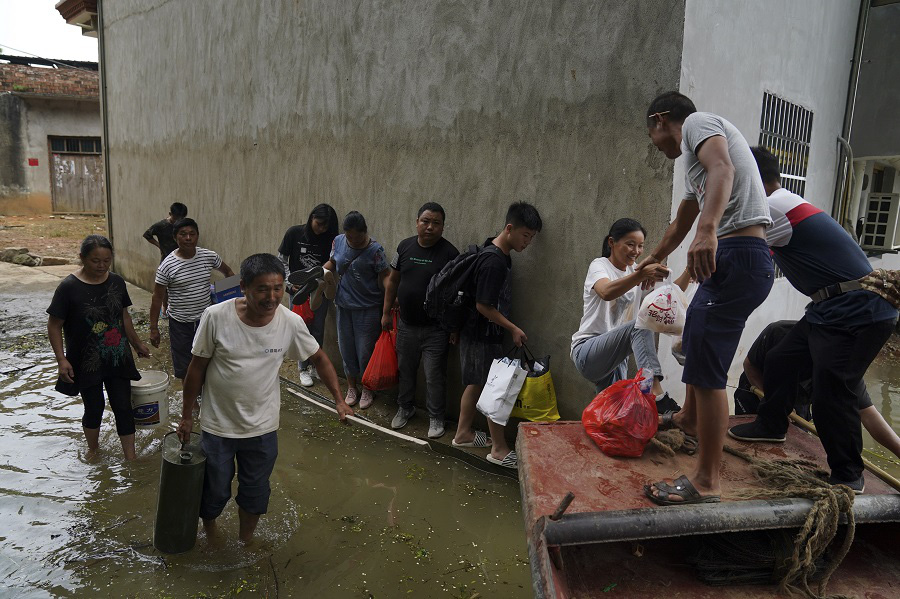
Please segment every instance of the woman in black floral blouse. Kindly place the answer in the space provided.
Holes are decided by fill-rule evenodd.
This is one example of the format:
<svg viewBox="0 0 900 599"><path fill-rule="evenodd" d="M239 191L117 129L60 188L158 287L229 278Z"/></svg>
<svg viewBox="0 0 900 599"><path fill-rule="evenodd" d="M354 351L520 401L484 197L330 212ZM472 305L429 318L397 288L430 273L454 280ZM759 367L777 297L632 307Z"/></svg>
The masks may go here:
<svg viewBox="0 0 900 599"><path fill-rule="evenodd" d="M48 335L59 366L58 391L70 396L81 395L85 408L82 424L90 454L99 450L99 433L105 402L103 391L104 386L115 417L116 427L126 460L135 460L134 425L131 403L131 381L140 379L131 350L132 344L142 358L150 355L149 349L138 337L127 309L132 304L122 277L109 271L114 251L108 238L91 234L82 243L80 253L82 267L61 282L48 309Z"/></svg>

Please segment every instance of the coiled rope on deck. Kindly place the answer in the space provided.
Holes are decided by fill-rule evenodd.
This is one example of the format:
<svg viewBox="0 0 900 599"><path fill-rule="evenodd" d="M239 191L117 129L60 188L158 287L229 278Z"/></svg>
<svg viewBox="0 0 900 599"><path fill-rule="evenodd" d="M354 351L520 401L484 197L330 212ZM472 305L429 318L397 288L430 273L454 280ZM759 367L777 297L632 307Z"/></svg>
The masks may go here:
<svg viewBox="0 0 900 599"><path fill-rule="evenodd" d="M764 499L803 498L811 500L813 504L802 527L795 538L793 551L788 569L780 583L780 590L812 599L850 599L844 595L824 595L827 583L849 551L855 535L855 518L852 510L855 496L853 490L844 485L832 485L827 482L828 473L822 470L814 463L803 460L769 460L757 458L725 444L724 451L748 461L756 477L768 487L764 490L750 489L738 492L735 496L745 499L759 498ZM842 543L831 558L816 585L816 592L810 588L810 580L816 572L815 561L824 555L837 536L842 514L846 516L847 528Z"/></svg>
<svg viewBox="0 0 900 599"><path fill-rule="evenodd" d="M731 495L743 499L772 499L803 498L811 500L813 504L802 527L794 539L792 554L779 586L781 591L811 599L851 599L844 595L824 595L827 583L849 551L855 535L855 520L853 512L854 492L847 486L827 483L828 474L815 463L803 460L768 460L755 457L725 444L725 451L748 462L754 474L767 489L745 489ZM669 457L674 457L675 453L684 444L684 433L677 429L659 431L651 441L652 445ZM816 561L822 558L837 536L842 514L846 515L847 529L841 545L828 562L814 590L809 585L816 572Z"/></svg>

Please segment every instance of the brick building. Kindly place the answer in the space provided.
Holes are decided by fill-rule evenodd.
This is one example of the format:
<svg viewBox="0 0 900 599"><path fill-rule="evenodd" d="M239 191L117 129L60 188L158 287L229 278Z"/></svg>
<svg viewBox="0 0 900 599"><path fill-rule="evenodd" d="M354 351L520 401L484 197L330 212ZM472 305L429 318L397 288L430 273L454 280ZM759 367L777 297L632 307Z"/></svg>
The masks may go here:
<svg viewBox="0 0 900 599"><path fill-rule="evenodd" d="M99 213L106 211L102 157L99 80L96 62L55 61L0 55L0 213L8 214L60 212Z"/></svg>

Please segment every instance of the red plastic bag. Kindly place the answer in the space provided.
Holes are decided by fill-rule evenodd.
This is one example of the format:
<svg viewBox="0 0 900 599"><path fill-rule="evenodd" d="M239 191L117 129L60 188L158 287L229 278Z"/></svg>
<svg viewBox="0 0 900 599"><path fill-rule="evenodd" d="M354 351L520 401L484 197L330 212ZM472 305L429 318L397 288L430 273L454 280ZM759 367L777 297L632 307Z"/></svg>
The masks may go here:
<svg viewBox="0 0 900 599"><path fill-rule="evenodd" d="M301 316L306 324L308 324L312 322L314 318L314 313L311 309L310 304L308 298L303 304L297 305L292 305L292 311L297 314Z"/></svg>
<svg viewBox="0 0 900 599"><path fill-rule="evenodd" d="M384 330L377 341L371 357L362 378L362 385L373 391L378 391L388 389L398 384L399 379L398 362L395 347L390 332Z"/></svg>
<svg viewBox="0 0 900 599"><path fill-rule="evenodd" d="M597 395L585 409L582 416L582 422L586 432L605 454L613 456L640 457L650 439L656 434L658 426L658 413L656 408L655 397L652 393L641 393L640 385L643 378L641 370L634 379L618 381Z"/></svg>

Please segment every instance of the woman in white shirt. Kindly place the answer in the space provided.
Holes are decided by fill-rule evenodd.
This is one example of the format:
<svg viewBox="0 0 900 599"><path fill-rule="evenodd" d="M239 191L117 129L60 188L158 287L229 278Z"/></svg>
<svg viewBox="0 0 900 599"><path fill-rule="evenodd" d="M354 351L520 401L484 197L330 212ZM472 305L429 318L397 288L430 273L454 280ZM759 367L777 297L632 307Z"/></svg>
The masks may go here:
<svg viewBox="0 0 900 599"><path fill-rule="evenodd" d="M664 280L670 271L659 262L634 264L643 251L646 231L637 220L622 217L613 224L603 243L602 257L593 260L589 268L583 289L584 312L579 329L572 337L571 356L579 372L596 386L597 393L627 376L627 358L634 354L638 367L654 374L652 392L657 396L657 407L660 414L677 411L680 406L662 390L660 382L663 378L652 331L635 328L635 320L641 299L641 285L645 282L655 283Z"/></svg>

